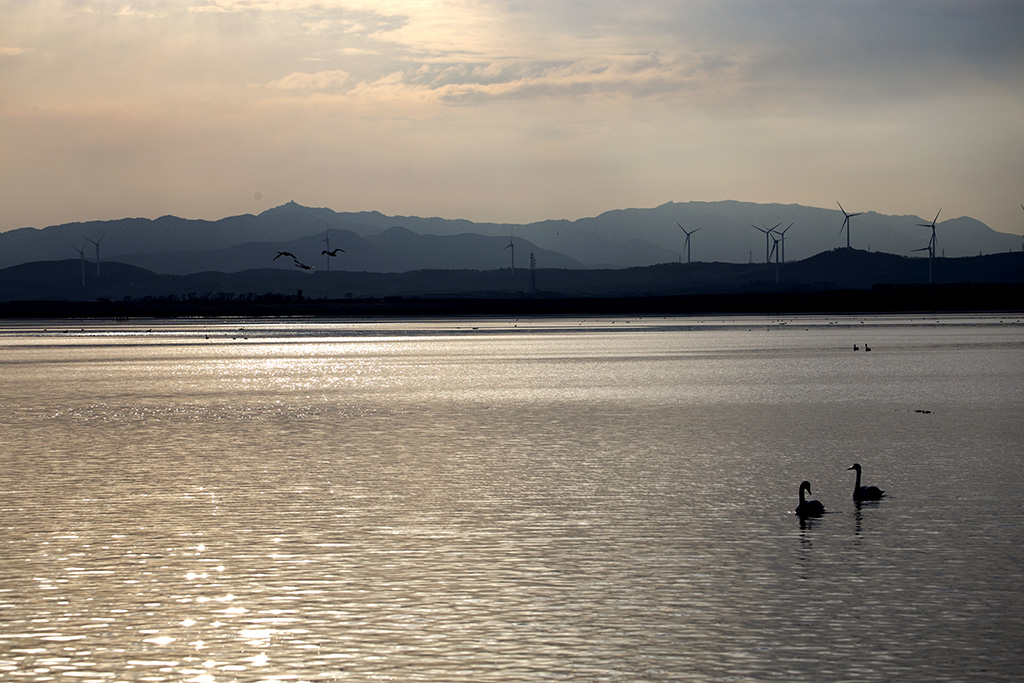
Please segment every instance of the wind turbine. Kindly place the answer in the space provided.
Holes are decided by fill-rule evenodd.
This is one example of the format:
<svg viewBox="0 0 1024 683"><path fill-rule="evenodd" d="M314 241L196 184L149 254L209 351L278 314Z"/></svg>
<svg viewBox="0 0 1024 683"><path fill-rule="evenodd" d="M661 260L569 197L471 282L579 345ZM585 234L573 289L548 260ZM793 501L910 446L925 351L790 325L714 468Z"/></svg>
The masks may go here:
<svg viewBox="0 0 1024 683"><path fill-rule="evenodd" d="M766 237L766 263L770 263L770 234L782 223L777 223L773 228L769 229L764 228L754 225L750 226L757 230L763 232Z"/></svg>
<svg viewBox="0 0 1024 683"><path fill-rule="evenodd" d="M771 238L773 241L771 252L775 257L775 265L776 283L780 282L779 281L779 253L780 251L779 246L782 239L775 237L773 234Z"/></svg>
<svg viewBox="0 0 1024 683"><path fill-rule="evenodd" d="M846 232L847 242L846 246L849 250L850 246L850 218L857 216L862 215L862 212L854 213L851 214L846 212L838 201L836 202L844 215L844 220L839 232L842 233L845 228Z"/></svg>
<svg viewBox="0 0 1024 683"><path fill-rule="evenodd" d="M105 232L98 240L93 240L87 237L87 241L91 242L95 245L96 255L96 273L97 279L100 275L100 249L99 245L102 240L105 236Z"/></svg>
<svg viewBox="0 0 1024 683"><path fill-rule="evenodd" d="M514 244L513 239L512 228L510 228L510 240L508 244L504 249L511 249L511 271L514 275Z"/></svg>
<svg viewBox="0 0 1024 683"><path fill-rule="evenodd" d="M916 224L920 227L931 227L931 237L927 247L913 251L923 251L927 249L929 253L929 284L932 284L932 274L933 262L937 246L936 229L936 222L941 210L941 208L931 223L927 224Z"/></svg>
<svg viewBox="0 0 1024 683"><path fill-rule="evenodd" d="M792 226L793 228L794 223L791 223L787 228L777 232L781 237L781 252L782 262L785 263L786 262L785 255L785 234Z"/></svg>
<svg viewBox="0 0 1024 683"><path fill-rule="evenodd" d="M71 247L80 254L81 260L81 279L82 285L84 288L86 284L85 279L85 272L86 268L85 263L85 244L81 248L75 247Z"/></svg>
<svg viewBox="0 0 1024 683"><path fill-rule="evenodd" d="M684 228L677 222L677 226L685 233L685 247L687 254L687 264L690 264L691 261L690 256L690 236L694 233L700 230L700 228L688 231Z"/></svg>

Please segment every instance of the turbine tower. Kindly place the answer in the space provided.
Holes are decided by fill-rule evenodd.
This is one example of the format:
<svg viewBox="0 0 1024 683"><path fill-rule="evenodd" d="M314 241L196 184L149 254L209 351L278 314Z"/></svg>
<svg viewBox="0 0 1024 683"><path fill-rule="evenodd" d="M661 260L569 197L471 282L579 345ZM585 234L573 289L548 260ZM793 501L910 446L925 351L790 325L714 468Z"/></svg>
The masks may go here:
<svg viewBox="0 0 1024 683"><path fill-rule="evenodd" d="M844 215L844 220L840 230L840 235L845 228L847 241L846 247L850 249L850 218L857 216L862 215L862 212L848 214L838 201L836 202Z"/></svg>
<svg viewBox="0 0 1024 683"><path fill-rule="evenodd" d="M782 223L777 223L773 228L769 229L753 225L751 227L755 228L755 229L764 233L766 238L766 263L770 263L771 256L770 255L770 234Z"/></svg>
<svg viewBox="0 0 1024 683"><path fill-rule="evenodd" d="M786 262L785 255L785 234L792 226L793 228L794 223L791 223L787 228L777 232L781 237L781 259L784 264Z"/></svg>
<svg viewBox="0 0 1024 683"><path fill-rule="evenodd" d="M688 231L684 228L677 222L677 226L685 233L685 247L687 255L687 264L690 264L691 260L690 255L690 236L694 233L700 230L700 228Z"/></svg>
<svg viewBox="0 0 1024 683"><path fill-rule="evenodd" d="M93 240L87 237L87 240L95 245L96 257L96 273L97 279L100 275L100 243L105 236L105 232L98 240Z"/></svg>
<svg viewBox="0 0 1024 683"><path fill-rule="evenodd" d="M85 243L81 248L75 247L71 247L80 254L81 260L81 282L83 287L87 286L86 285L85 276L86 267L85 252Z"/></svg>
<svg viewBox="0 0 1024 683"><path fill-rule="evenodd" d="M511 249L511 261L510 263L511 271L514 275L514 268L515 270L514 261L514 244L513 239L512 230L510 227L510 240L508 244L505 249Z"/></svg>
<svg viewBox="0 0 1024 683"><path fill-rule="evenodd" d="M325 255L327 260L327 271L330 272L331 259L329 239L329 229L325 233L325 238L321 242L325 243L325 248L322 252L322 255Z"/></svg>
<svg viewBox="0 0 1024 683"><path fill-rule="evenodd" d="M780 251L779 247L781 239L772 235L771 239L773 240L771 252L775 258L775 278L777 284L779 281L779 255Z"/></svg>
<svg viewBox="0 0 1024 683"><path fill-rule="evenodd" d="M927 224L916 224L920 227L931 227L931 237L927 247L915 250L913 251L923 251L927 249L929 253L929 284L932 284L932 277L933 263L937 246L936 229L936 222L941 210L941 208L931 223Z"/></svg>

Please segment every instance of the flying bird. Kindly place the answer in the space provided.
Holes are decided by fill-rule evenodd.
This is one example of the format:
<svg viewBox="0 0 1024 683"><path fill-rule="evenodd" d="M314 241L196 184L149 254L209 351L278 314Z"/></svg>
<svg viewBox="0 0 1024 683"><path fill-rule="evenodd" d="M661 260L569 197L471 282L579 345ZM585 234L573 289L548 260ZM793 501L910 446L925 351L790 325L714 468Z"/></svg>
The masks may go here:
<svg viewBox="0 0 1024 683"><path fill-rule="evenodd" d="M344 249L336 248L330 251L326 250L322 250L322 255L327 255L332 257L337 256L338 252L346 253Z"/></svg>
<svg viewBox="0 0 1024 683"><path fill-rule="evenodd" d="M313 266L307 265L298 260L296 256L293 253L285 251L279 251L276 256L271 260L276 260L283 256L287 256L292 258L294 265L300 268L307 270L312 270Z"/></svg>

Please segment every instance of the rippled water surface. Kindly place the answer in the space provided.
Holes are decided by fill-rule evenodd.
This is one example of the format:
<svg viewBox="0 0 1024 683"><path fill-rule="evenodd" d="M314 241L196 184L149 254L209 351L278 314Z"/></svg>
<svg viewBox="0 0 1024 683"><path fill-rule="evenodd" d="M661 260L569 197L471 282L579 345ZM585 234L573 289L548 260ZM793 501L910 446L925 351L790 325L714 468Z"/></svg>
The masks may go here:
<svg viewBox="0 0 1024 683"><path fill-rule="evenodd" d="M1006 680L1024 672L1024 325L1019 318L807 318L784 319L676 319L377 321L7 322L0 330L0 679L107 681L351 681ZM806 478L828 512L803 524L793 515L798 484ZM851 499L853 461L864 465L865 482L888 490L885 500L857 507Z"/></svg>

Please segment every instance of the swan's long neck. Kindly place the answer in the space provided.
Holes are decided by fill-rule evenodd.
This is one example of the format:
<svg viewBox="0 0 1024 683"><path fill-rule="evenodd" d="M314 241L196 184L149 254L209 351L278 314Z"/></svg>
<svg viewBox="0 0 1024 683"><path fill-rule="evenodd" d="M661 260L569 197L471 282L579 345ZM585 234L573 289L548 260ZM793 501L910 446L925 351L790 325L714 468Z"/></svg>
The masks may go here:
<svg viewBox="0 0 1024 683"><path fill-rule="evenodd" d="M861 487L861 469L856 467L855 472L856 472L855 491L859 491Z"/></svg>
<svg viewBox="0 0 1024 683"><path fill-rule="evenodd" d="M802 506L806 501L805 500L805 487L801 486L799 490L799 502Z"/></svg>

